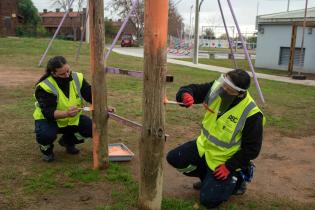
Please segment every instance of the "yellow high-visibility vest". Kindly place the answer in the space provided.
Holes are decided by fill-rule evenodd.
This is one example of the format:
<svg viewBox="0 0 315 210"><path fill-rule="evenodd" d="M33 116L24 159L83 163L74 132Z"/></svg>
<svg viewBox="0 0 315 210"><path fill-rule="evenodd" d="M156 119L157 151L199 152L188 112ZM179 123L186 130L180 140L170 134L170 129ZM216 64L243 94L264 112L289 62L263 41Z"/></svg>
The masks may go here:
<svg viewBox="0 0 315 210"><path fill-rule="evenodd" d="M204 155L206 160L207 164L211 170L215 170L216 167L221 164L224 163L240 149L241 142L242 138L242 131L245 124L247 118L261 111L256 104L248 92L247 93L246 97L236 105L222 115L218 119L218 114L221 102L221 98L217 97L211 104L208 104L209 108L214 111L214 113L208 112L206 113L202 122L202 128L201 133L197 140L197 146L200 157ZM210 92L215 89L218 84L215 80ZM265 124L265 118L263 115L263 124Z"/></svg>
<svg viewBox="0 0 315 210"><path fill-rule="evenodd" d="M58 86L56 82L52 76L50 76L38 84L36 87L39 86L44 90L49 93L54 94L57 98L57 106L56 110L63 111L67 111L71 107L81 107L83 103L83 99L80 90L82 86L83 78L83 73L72 72L72 78L74 78L70 81L69 88L69 98L66 97L62 91ZM69 117L61 119L56 120L57 124L60 128L72 125L78 125L80 117L81 112L74 117ZM35 106L35 110L33 116L35 120L46 119L42 113L41 109L36 101Z"/></svg>

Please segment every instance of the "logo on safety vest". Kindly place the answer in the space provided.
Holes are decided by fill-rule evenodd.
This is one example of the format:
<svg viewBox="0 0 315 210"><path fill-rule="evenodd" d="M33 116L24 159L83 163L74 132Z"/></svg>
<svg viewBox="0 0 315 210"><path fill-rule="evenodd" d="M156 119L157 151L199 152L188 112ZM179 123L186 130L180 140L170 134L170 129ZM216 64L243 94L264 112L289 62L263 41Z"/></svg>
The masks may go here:
<svg viewBox="0 0 315 210"><path fill-rule="evenodd" d="M230 120L235 123L237 123L238 119L238 118L232 115L231 115L227 118Z"/></svg>

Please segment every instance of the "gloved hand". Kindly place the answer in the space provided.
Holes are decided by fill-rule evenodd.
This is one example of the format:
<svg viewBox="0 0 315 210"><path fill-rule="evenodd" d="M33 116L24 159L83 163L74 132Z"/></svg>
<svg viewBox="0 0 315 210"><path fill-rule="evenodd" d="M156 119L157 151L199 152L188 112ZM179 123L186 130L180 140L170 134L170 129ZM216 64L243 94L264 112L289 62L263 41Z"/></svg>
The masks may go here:
<svg viewBox="0 0 315 210"><path fill-rule="evenodd" d="M227 179L228 175L229 177L230 172L225 165L226 164L222 164L218 166L213 173L213 175L214 175L216 179L220 180L224 180Z"/></svg>
<svg viewBox="0 0 315 210"><path fill-rule="evenodd" d="M183 102L185 107L189 107L193 105L194 101L194 99L192 95L188 93L184 93L182 96L182 102Z"/></svg>

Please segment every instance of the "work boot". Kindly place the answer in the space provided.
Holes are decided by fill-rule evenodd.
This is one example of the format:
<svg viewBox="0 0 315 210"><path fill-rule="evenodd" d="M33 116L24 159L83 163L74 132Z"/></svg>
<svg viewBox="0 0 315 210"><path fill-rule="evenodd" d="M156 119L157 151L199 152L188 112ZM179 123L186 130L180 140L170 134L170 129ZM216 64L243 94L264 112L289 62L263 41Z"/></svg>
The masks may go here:
<svg viewBox="0 0 315 210"><path fill-rule="evenodd" d="M193 188L196 190L200 190L202 186L202 182L200 181L193 183Z"/></svg>
<svg viewBox="0 0 315 210"><path fill-rule="evenodd" d="M76 145L69 145L67 146L66 147L66 151L67 153L72 155L79 154L80 151L74 146Z"/></svg>
<svg viewBox="0 0 315 210"><path fill-rule="evenodd" d="M243 181L239 187L237 188L239 189L235 189L233 193L233 195L241 195L245 194L247 187L247 185L245 181Z"/></svg>
<svg viewBox="0 0 315 210"><path fill-rule="evenodd" d="M79 151L80 150L76 149L75 145L70 145L66 144L66 143L63 137L61 137L58 142L60 146L64 147L66 148L66 152L69 154L70 154L74 155L79 153Z"/></svg>
<svg viewBox="0 0 315 210"><path fill-rule="evenodd" d="M54 157L54 153L47 155L43 154L42 159L43 161L47 162L51 162L55 160Z"/></svg>
<svg viewBox="0 0 315 210"><path fill-rule="evenodd" d="M41 153L42 151L43 157L42 155L42 160L46 162L50 162L54 161L54 156L53 149L54 145L39 145L40 149Z"/></svg>

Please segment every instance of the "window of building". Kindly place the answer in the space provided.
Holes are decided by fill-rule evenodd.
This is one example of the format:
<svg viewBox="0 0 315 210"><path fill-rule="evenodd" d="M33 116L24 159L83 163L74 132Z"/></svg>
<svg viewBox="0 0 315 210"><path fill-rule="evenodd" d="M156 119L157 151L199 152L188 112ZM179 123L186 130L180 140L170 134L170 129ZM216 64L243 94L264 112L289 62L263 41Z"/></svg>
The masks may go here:
<svg viewBox="0 0 315 210"><path fill-rule="evenodd" d="M281 65L288 66L290 58L290 47L280 47L279 65ZM295 48L294 59L294 65L297 66L304 66L305 50L305 48L303 48L302 56L300 60L300 56L301 48Z"/></svg>

